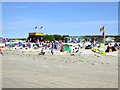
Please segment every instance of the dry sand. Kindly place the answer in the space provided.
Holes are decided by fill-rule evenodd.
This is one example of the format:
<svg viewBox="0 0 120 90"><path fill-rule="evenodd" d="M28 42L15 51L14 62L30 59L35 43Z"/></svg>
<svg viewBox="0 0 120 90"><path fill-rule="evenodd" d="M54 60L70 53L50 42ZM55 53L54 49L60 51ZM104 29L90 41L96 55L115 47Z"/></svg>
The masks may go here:
<svg viewBox="0 0 120 90"><path fill-rule="evenodd" d="M87 54L87 53L91 51L86 51L82 54L80 55L72 56L68 54L58 53L54 55L46 54L44 56L40 55L37 55L37 52L33 51L26 52L22 53L22 51L14 50L15 51L4 50L5 57L4 55L4 57L0 56L1 57L2 57L2 87L5 88L118 88L118 56L106 55L108 56L100 56L93 54L95 53Z"/></svg>

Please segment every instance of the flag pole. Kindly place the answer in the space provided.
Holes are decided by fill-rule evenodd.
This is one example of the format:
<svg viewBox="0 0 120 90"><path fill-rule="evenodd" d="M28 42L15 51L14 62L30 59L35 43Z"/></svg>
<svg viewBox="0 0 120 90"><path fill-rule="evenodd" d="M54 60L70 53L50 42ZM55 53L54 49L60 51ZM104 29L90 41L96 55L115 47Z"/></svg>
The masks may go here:
<svg viewBox="0 0 120 90"><path fill-rule="evenodd" d="M105 33L104 26L100 28L100 32L102 32L102 42L104 45L104 49L105 47Z"/></svg>
<svg viewBox="0 0 120 90"><path fill-rule="evenodd" d="M105 30L103 31L104 35L103 37L104 43L104 51L105 49ZM104 29L105 29L105 28L104 27Z"/></svg>

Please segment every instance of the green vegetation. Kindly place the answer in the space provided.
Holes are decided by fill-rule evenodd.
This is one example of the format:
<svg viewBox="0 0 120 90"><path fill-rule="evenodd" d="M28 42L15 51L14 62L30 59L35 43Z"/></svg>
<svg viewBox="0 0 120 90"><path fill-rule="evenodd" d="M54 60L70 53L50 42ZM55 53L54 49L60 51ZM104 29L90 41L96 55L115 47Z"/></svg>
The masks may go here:
<svg viewBox="0 0 120 90"><path fill-rule="evenodd" d="M45 41L50 41L55 40L59 41L60 40L64 40L64 38L70 36L68 35L62 35L64 36L57 34L53 34L55 35L45 35L44 38Z"/></svg>
<svg viewBox="0 0 120 90"><path fill-rule="evenodd" d="M53 35L46 35L43 37L45 41L50 41L55 40L55 39Z"/></svg>

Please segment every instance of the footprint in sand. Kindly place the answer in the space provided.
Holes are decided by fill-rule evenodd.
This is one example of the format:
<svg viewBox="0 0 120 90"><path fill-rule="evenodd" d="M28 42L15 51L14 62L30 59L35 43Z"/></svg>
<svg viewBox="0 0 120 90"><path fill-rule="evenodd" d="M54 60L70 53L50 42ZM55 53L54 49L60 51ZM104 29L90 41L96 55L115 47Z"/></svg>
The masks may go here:
<svg viewBox="0 0 120 90"><path fill-rule="evenodd" d="M102 61L101 64L104 64Z"/></svg>
<svg viewBox="0 0 120 90"><path fill-rule="evenodd" d="M74 63L75 63L75 61L71 61Z"/></svg>
<svg viewBox="0 0 120 90"><path fill-rule="evenodd" d="M65 63L68 63L68 61L65 61Z"/></svg>
<svg viewBox="0 0 120 90"><path fill-rule="evenodd" d="M35 57L32 59L37 59Z"/></svg>
<svg viewBox="0 0 120 90"><path fill-rule="evenodd" d="M44 60L46 60L46 57L44 57Z"/></svg>
<svg viewBox="0 0 120 90"><path fill-rule="evenodd" d="M83 60L79 60L77 61L81 61Z"/></svg>
<svg viewBox="0 0 120 90"><path fill-rule="evenodd" d="M92 63L92 65L96 65L96 63Z"/></svg>
<svg viewBox="0 0 120 90"><path fill-rule="evenodd" d="M87 64L90 62L88 61L86 62L84 63Z"/></svg>

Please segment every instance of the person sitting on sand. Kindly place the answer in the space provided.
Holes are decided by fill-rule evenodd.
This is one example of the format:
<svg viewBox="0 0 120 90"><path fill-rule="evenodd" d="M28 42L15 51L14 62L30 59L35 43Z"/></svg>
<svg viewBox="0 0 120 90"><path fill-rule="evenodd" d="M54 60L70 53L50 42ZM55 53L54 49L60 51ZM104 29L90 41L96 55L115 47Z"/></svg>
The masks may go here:
<svg viewBox="0 0 120 90"><path fill-rule="evenodd" d="M44 56L45 52L43 50L45 49L43 48L42 47L41 52Z"/></svg>
<svg viewBox="0 0 120 90"><path fill-rule="evenodd" d="M1 48L0 47L0 52L3 57L4 55Z"/></svg>
<svg viewBox="0 0 120 90"><path fill-rule="evenodd" d="M44 48L42 48L40 53L38 54L40 55L44 55L46 53L42 50L44 50Z"/></svg>

